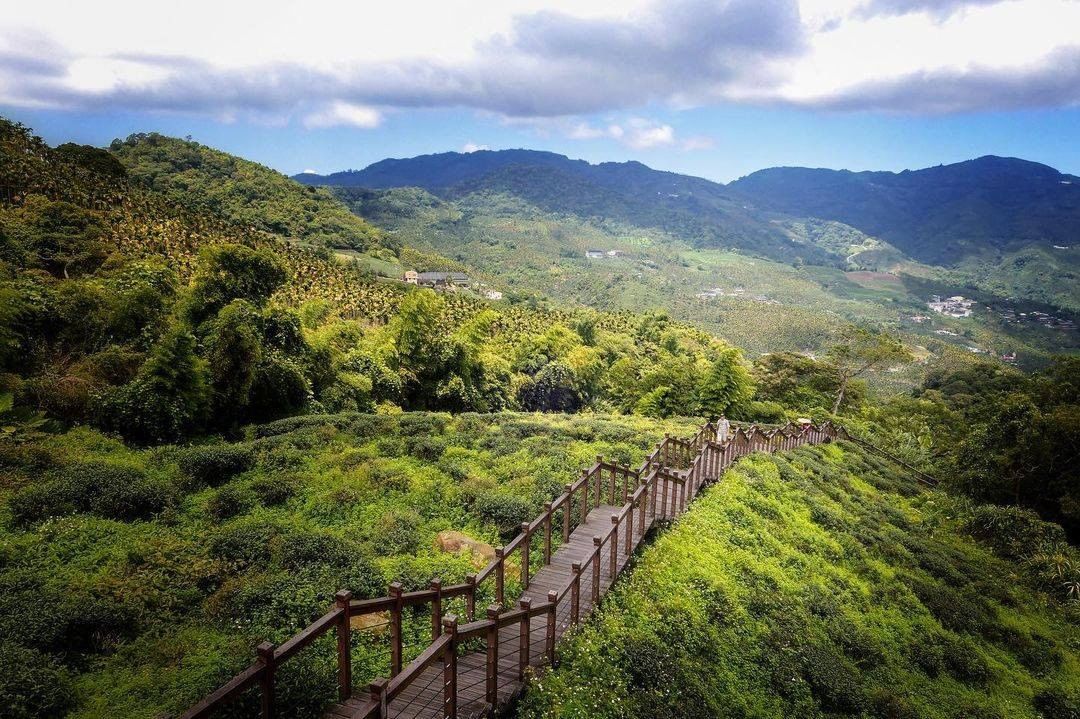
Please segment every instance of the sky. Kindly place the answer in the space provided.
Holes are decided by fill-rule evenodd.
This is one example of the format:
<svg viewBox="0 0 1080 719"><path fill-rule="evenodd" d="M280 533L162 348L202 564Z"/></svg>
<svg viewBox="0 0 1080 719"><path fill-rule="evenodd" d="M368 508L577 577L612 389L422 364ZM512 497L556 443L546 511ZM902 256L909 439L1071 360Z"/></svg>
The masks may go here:
<svg viewBox="0 0 1080 719"><path fill-rule="evenodd" d="M628 160L726 182L764 167L779 165L899 170L959 161L987 154L1023 157L1080 175L1080 0L416 0L327 2L191 0L183 5L147 0L39 0L7 6L0 17L0 115L31 126L49 142L77 141L101 146L137 131L186 136L289 173L360 168L380 159L438 152L529 147L596 162Z"/></svg>

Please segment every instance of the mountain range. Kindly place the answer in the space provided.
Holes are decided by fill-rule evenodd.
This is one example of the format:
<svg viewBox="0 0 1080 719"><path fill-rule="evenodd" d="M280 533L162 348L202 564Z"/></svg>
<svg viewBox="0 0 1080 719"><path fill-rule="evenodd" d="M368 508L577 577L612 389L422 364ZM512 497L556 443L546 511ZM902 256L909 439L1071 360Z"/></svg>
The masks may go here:
<svg viewBox="0 0 1080 719"><path fill-rule="evenodd" d="M592 164L553 153L527 150L506 150L426 155L408 159L386 159L363 169L323 175L305 173L293 178L305 184L371 188L419 187L447 200L478 192L508 192L544 210L586 217L605 217L669 231L701 247L729 247L743 249L777 259L826 263L827 250L794 240L782 224L787 220L813 218L841 223L886 242L914 260L951 267L1023 250L1053 256L1036 259L1050 267L1062 259L1072 273L1077 265L1076 238L1080 236L1080 179L1045 165L1014 158L988 156L960 163L897 173L782 167L761 170L726 185L699 178L654 170L638 162Z"/></svg>

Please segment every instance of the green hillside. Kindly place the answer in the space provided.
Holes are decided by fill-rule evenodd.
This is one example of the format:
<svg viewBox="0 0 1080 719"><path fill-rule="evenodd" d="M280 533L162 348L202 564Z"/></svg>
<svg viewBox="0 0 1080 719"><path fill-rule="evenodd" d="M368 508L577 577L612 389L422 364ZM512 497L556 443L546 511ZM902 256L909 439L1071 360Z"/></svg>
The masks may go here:
<svg viewBox="0 0 1080 719"><path fill-rule="evenodd" d="M6 657L0 679L3 716L150 719L177 714L247 664L260 640L282 641L322 613L337 589L350 588L358 598L384 595L389 581L402 581L407 591L425 588L432 577L459 583L486 558L441 550L435 540L440 531L461 531L491 552L599 453L635 465L667 431L683 435L694 430L693 420L656 421L642 418L404 413L391 416L351 414L297 417L246 429L243 440L137 450L89 429L0 443L0 617L0 655ZM334 647L321 647L287 668L279 679L283 716L315 716L334 692ZM387 672L385 635L353 650L357 685ZM423 649L427 616L409 622L408 657ZM252 716L250 700L232 716Z"/></svg>
<svg viewBox="0 0 1080 719"><path fill-rule="evenodd" d="M114 141L109 150L124 166L131 179L152 189L168 199L197 211L206 211L241 225L284 236L323 245L360 250L375 250L381 247L396 251L400 247L392 238L348 211L328 191L304 186L269 168L194 142L151 133L132 135L123 141Z"/></svg>
<svg viewBox="0 0 1080 719"><path fill-rule="evenodd" d="M973 512L941 494L923 491L894 468L846 443L745 460L722 477L667 534L646 550L629 579L605 600L601 610L566 644L559 668L531 685L518 716L532 719L543 717L803 717L959 718L1070 717L1080 712L1080 633L1075 604L1068 608L1042 592L1022 565L997 557L970 537L994 512ZM1019 542L1052 528L1017 514L1007 528L1003 511L992 523Z"/></svg>
<svg viewBox="0 0 1080 719"><path fill-rule="evenodd" d="M1007 322L990 304L1034 310L1047 308L1006 301L970 286L963 278L904 258L892 247L839 223L788 220L775 226L797 243L818 245L836 258L836 266L779 262L733 249L698 248L678 235L611 219L547 211L515 193L476 191L446 201L421 189L366 190L340 186L336 191L355 212L392 231L407 244L428 249L479 268L503 288L547 294L563 303L639 311L662 307L674 317L722 337L756 355L774 351L822 352L838 329L850 322L865 322L904 333L910 343L938 356L978 349L997 355L1016 352L1022 364L1043 365L1051 352L1074 351L1080 342L1076 332L1047 328L1033 321ZM928 312L925 302L934 294L951 295L961 293L984 302L973 317L955 320ZM619 252L621 256L589 259L584 254L590 249ZM918 380L914 373L901 381L901 386Z"/></svg>
<svg viewBox="0 0 1080 719"><path fill-rule="evenodd" d="M754 173L727 186L730 191L760 209L791 215L843 222L895 246L910 257L959 270L983 288L1005 297L1026 297L1075 311L1080 310L1080 294L1076 290L1080 267L1076 238L1080 235L1080 180L1047 166L1018 159L988 156L965 162L907 172L855 172L800 168L772 168Z"/></svg>

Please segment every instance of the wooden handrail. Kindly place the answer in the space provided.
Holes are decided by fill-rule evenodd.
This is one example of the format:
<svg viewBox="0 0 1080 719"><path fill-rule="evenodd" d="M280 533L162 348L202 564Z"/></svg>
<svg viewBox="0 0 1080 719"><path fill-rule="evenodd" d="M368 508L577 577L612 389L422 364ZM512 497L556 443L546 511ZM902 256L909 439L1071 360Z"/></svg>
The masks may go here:
<svg viewBox="0 0 1080 719"><path fill-rule="evenodd" d="M399 583L391 585L391 596L357 600L345 591L339 593L334 607L277 648L265 643L260 646L259 659L185 712L181 719L200 719L258 683L262 688L263 716L273 716L273 677L278 666L336 627L339 635L339 664L349 662L348 639L351 617L389 611L392 634L392 679L373 682L368 700L353 708L357 717L385 719L386 706L437 660L449 667L455 663L449 657L461 641L496 636L499 629L518 624L527 627L530 619L549 614L549 643L554 641L554 618L558 603L573 595L572 622L577 622L582 576L591 572L593 600L599 600L600 567L606 550L611 553L611 577L617 572L619 551L628 556L634 545L634 535L644 535L646 514L668 516L669 486L672 516L677 515L703 484L715 480L735 459L757 449L773 451L840 438L849 439L908 468L926 483L937 480L827 421L818 425L734 426L727 441L718 443L713 424L705 423L689 440L666 436L636 469L597 458L531 521L522 523L521 530L510 542L496 551L496 558L465 582L444 587L435 579L429 589L402 593ZM506 611L498 605L488 608L488 619L471 620L479 586L492 575L496 576L496 596L502 600L506 558L516 551L522 552L522 583L528 586L530 540L538 533L544 537L543 563L550 564L556 513L562 512L563 538L577 515L583 522L590 511L604 503L605 497L614 504L617 496L620 500L611 515L611 523L592 538L594 547L583 563L574 563L570 579L561 590L548 592L548 600ZM432 640L416 659L401 667L401 615L404 607L433 605ZM459 626L455 617L441 617L442 601L458 597L465 597L470 621ZM351 691L351 671L345 667L338 667L343 698ZM673 472L671 463L685 465L685 469ZM456 681L447 681L447 687L456 691ZM456 697L447 700L456 707Z"/></svg>

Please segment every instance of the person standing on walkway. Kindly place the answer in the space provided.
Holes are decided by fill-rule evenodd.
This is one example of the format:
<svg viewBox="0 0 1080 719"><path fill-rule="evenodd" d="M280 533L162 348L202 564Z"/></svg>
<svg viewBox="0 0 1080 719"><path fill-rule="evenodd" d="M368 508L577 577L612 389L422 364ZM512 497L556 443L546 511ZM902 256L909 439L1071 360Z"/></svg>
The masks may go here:
<svg viewBox="0 0 1080 719"><path fill-rule="evenodd" d="M721 415L717 423L717 428L716 439L717 443L722 444L728 440L730 428L730 423L723 414Z"/></svg>

